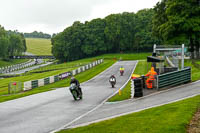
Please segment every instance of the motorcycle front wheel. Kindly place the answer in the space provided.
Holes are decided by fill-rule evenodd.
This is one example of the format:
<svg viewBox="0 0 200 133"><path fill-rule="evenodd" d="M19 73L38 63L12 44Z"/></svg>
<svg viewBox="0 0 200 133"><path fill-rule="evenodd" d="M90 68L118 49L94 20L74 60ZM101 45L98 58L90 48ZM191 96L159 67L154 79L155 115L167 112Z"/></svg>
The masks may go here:
<svg viewBox="0 0 200 133"><path fill-rule="evenodd" d="M77 92L76 91L72 91L72 93L74 100L77 100Z"/></svg>

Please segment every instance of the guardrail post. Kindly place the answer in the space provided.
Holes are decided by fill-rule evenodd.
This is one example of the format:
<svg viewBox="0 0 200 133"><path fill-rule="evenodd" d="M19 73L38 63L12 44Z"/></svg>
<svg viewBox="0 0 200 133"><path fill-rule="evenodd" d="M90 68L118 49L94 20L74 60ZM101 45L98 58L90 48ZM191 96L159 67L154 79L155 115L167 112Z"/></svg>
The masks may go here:
<svg viewBox="0 0 200 133"><path fill-rule="evenodd" d="M181 59L181 69L184 69L184 44L182 44Z"/></svg>

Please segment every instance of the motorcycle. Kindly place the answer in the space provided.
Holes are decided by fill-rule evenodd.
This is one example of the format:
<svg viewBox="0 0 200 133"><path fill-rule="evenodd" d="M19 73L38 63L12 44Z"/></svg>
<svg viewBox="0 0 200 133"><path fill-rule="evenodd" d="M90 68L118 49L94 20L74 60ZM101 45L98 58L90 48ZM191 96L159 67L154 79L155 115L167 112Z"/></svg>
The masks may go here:
<svg viewBox="0 0 200 133"><path fill-rule="evenodd" d="M116 79L114 78L110 78L109 82L111 83L112 88L114 88L116 83Z"/></svg>
<svg viewBox="0 0 200 133"><path fill-rule="evenodd" d="M83 92L79 91L78 86L75 86L77 85L73 83L73 84L70 85L69 89L72 94L72 95L74 99L75 100L79 99L77 98L82 99L82 93Z"/></svg>
<svg viewBox="0 0 200 133"><path fill-rule="evenodd" d="M120 70L120 75L123 76L124 70Z"/></svg>

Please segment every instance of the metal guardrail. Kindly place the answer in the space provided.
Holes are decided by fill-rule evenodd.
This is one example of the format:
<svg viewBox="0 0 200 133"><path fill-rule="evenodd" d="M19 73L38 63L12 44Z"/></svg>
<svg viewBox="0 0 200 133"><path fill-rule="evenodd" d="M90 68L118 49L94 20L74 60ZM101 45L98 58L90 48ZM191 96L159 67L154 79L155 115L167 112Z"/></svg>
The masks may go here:
<svg viewBox="0 0 200 133"><path fill-rule="evenodd" d="M11 56L8 58L13 59L55 59L55 57L51 55L25 55L23 56Z"/></svg>
<svg viewBox="0 0 200 133"><path fill-rule="evenodd" d="M44 78L44 85L46 85L50 83L50 78L48 77L46 78Z"/></svg>
<svg viewBox="0 0 200 133"><path fill-rule="evenodd" d="M170 86L173 86L189 82L191 81L191 69L192 68L189 67L185 68L181 70L176 71L167 73L160 75L157 76L157 79L158 89L163 88Z"/></svg>
<svg viewBox="0 0 200 133"><path fill-rule="evenodd" d="M38 80L33 80L32 82L31 80L32 88L37 88L38 86Z"/></svg>

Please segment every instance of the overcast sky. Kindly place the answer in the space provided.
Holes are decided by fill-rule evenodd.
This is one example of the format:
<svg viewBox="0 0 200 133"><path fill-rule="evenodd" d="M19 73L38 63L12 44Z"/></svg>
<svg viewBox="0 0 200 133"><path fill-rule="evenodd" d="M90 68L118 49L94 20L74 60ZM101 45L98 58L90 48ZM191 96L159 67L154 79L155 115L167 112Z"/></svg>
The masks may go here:
<svg viewBox="0 0 200 133"><path fill-rule="evenodd" d="M63 31L67 27L73 24L74 21L79 21L83 22L91 20L95 18L103 18L108 15L114 13L131 12L135 12L135 13L139 10L146 8L150 8L154 7L159 0L0 0L0 24L7 30L17 30L21 32L32 32L36 30L51 34L56 33Z"/></svg>

